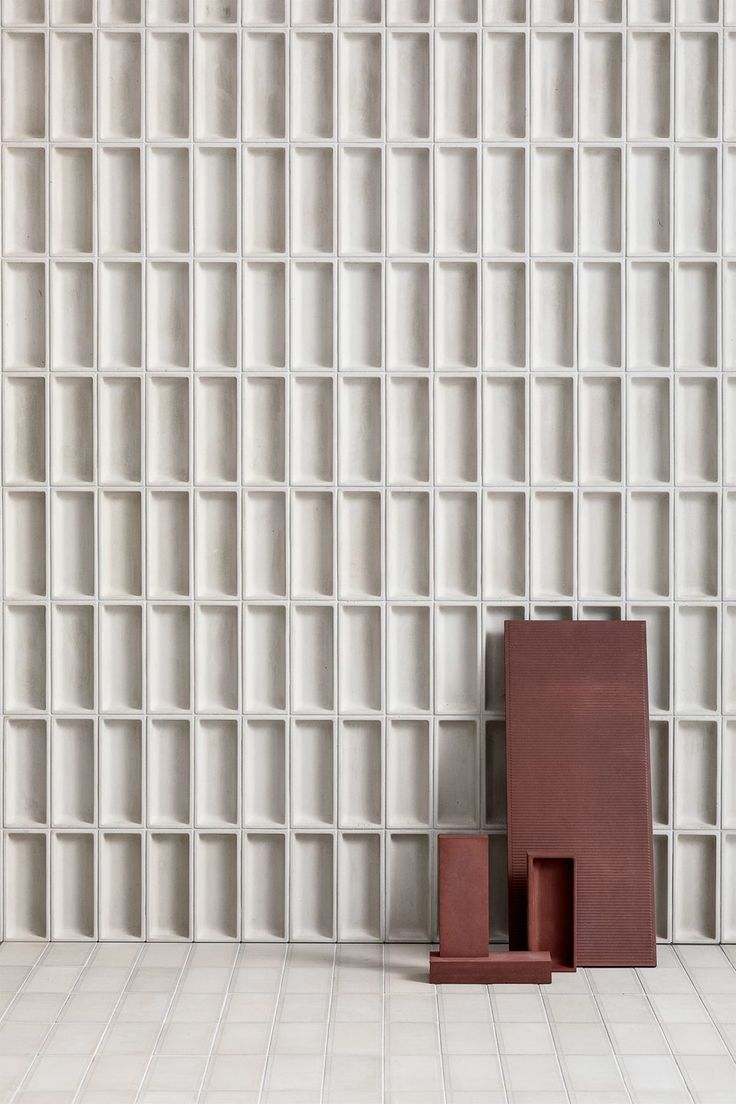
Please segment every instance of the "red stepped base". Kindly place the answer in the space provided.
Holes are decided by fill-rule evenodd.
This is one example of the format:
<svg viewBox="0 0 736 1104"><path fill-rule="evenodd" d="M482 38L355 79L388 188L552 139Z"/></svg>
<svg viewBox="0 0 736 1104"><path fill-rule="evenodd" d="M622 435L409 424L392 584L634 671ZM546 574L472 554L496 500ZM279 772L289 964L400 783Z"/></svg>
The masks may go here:
<svg viewBox="0 0 736 1104"><path fill-rule="evenodd" d="M551 954L547 951L529 952L528 951L492 953L482 957L446 957L437 952L430 952L429 981L435 984L484 984L503 983L546 984L551 982L552 968Z"/></svg>

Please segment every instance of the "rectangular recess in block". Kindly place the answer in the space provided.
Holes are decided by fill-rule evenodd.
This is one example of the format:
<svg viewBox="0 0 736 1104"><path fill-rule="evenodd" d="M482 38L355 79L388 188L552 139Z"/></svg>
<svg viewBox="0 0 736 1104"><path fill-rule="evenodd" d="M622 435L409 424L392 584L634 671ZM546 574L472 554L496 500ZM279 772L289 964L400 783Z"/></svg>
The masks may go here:
<svg viewBox="0 0 736 1104"><path fill-rule="evenodd" d="M350 894L339 895L337 939L358 942L380 940L382 930L382 914L381 905L383 868L381 858L381 836L377 833L353 832L340 834L338 848L338 871L339 885L350 885Z"/></svg>
<svg viewBox="0 0 736 1104"><path fill-rule="evenodd" d="M736 861L736 837L730 833L722 835L721 856L721 940L725 943L732 943L736 932L736 885L734 877L734 872Z"/></svg>
<svg viewBox="0 0 736 1104"><path fill-rule="evenodd" d="M718 61L719 49L717 32L691 31L680 31L677 36L676 75L676 105L677 139L712 139L718 137ZM700 89L697 95L693 94L693 89Z"/></svg>
<svg viewBox="0 0 736 1104"><path fill-rule="evenodd" d="M244 367L249 370L255 369L266 370L283 368L286 363L286 266L280 262L253 262L243 265L244 322Z"/></svg>
<svg viewBox="0 0 736 1104"><path fill-rule="evenodd" d="M93 722L88 720L57 720L54 724L52 751L52 816L54 825L69 826L92 825L94 821L95 800L94 787L96 777Z"/></svg>
<svg viewBox="0 0 736 1104"><path fill-rule="evenodd" d="M147 804L148 824L153 827L171 827L186 826L191 821L191 747L189 722L185 720L150 720L148 728L147 790Z"/></svg>
<svg viewBox="0 0 736 1104"><path fill-rule="evenodd" d="M3 393L2 456L3 473L7 484L37 484L46 480L46 385L43 379L34 379L29 375L6 376Z"/></svg>
<svg viewBox="0 0 736 1104"><path fill-rule="evenodd" d="M235 253L238 247L238 161L237 150L232 147L209 147L199 146L195 149L194 204L194 231L195 251L199 253Z"/></svg>
<svg viewBox="0 0 736 1104"><path fill-rule="evenodd" d="M673 937L677 942L699 942L717 939L716 895L717 891L717 839L714 835L681 833L675 837Z"/></svg>
<svg viewBox="0 0 736 1104"><path fill-rule="evenodd" d="M47 619L46 608L41 605L14 605L5 607L4 624L4 705L7 712L25 712L47 709L46 681L47 677Z"/></svg>
<svg viewBox="0 0 736 1104"><path fill-rule="evenodd" d="M672 864L670 860L670 843L671 837L667 834L656 834L653 838L654 887L657 940L665 941L671 938L670 906L671 902Z"/></svg>
<svg viewBox="0 0 736 1104"><path fill-rule="evenodd" d="M479 271L476 262L446 261L437 263L435 278L435 346L436 366L438 370L458 369L471 370L478 367L478 313Z"/></svg>
<svg viewBox="0 0 736 1104"><path fill-rule="evenodd" d="M154 832L147 836L147 936L149 940L189 939L191 935L190 905L191 885L191 837L185 832L170 833Z"/></svg>
<svg viewBox="0 0 736 1104"><path fill-rule="evenodd" d="M293 722L291 737L290 763L291 795L291 824L299 828L318 828L330 826L334 821L335 787L335 752L333 723L329 721L302 720Z"/></svg>
<svg viewBox="0 0 736 1104"><path fill-rule="evenodd" d="M187 597L190 592L190 505L188 492L169 491L149 492L147 508L147 526L149 538L147 545L147 585L149 597L166 598Z"/></svg>
<svg viewBox="0 0 736 1104"><path fill-rule="evenodd" d="M666 606L633 606L629 607L629 616L633 619L641 619L646 621L648 683L650 711L666 712L670 709L671 691L670 680L671 642L670 609Z"/></svg>
<svg viewBox="0 0 736 1104"><path fill-rule="evenodd" d="M99 596L107 598L136 597L142 595L142 512L141 495L139 491L101 491L99 497Z"/></svg>
<svg viewBox="0 0 736 1104"><path fill-rule="evenodd" d="M578 274L579 309L578 363L581 370L608 370L621 368L623 339L622 332L623 311L622 270L619 262L581 262Z"/></svg>
<svg viewBox="0 0 736 1104"><path fill-rule="evenodd" d="M204 376L197 379L195 385L195 481L217 484L236 482L238 467L238 394L237 381L233 378Z"/></svg>
<svg viewBox="0 0 736 1104"><path fill-rule="evenodd" d="M666 598L670 593L670 498L668 492L644 491L632 491L629 498L627 519L628 525L628 596L637 599Z"/></svg>
<svg viewBox="0 0 736 1104"><path fill-rule="evenodd" d="M526 463L526 380L498 377L484 379L483 481L487 483L498 484L513 484L525 481Z"/></svg>
<svg viewBox="0 0 736 1104"><path fill-rule="evenodd" d="M281 711L286 708L286 685L287 653L286 612L283 606L252 605L244 608L244 707L246 712L266 712Z"/></svg>
<svg viewBox="0 0 736 1104"><path fill-rule="evenodd" d="M718 350L717 267L715 262L688 262L682 261L677 263L675 283L676 326L675 335L676 366L681 369L716 369Z"/></svg>
<svg viewBox="0 0 736 1104"><path fill-rule="evenodd" d="M393 146L389 148L387 163L387 223L388 251L393 254L424 254L430 252L430 236L431 161L429 148L413 146Z"/></svg>
<svg viewBox="0 0 736 1104"><path fill-rule="evenodd" d="M390 141L418 141L429 137L431 124L431 39L429 34L421 32L391 31L388 36L386 49L387 63L387 84L386 88L388 137Z"/></svg>
<svg viewBox="0 0 736 1104"><path fill-rule="evenodd" d="M427 941L430 937L431 920L430 891L430 840L429 835L393 832L387 838L386 913L387 938L391 941Z"/></svg>
<svg viewBox="0 0 736 1104"><path fill-rule="evenodd" d="M483 83L484 138L487 141L519 139L526 137L527 118L526 105L527 96L526 85L526 43L524 34L511 33L485 32L483 47L484 64Z"/></svg>
<svg viewBox="0 0 736 1104"><path fill-rule="evenodd" d="M568 139L573 137L574 95L573 75L574 71L574 34L565 32L533 32L531 46L531 112L532 134L535 139Z"/></svg>
<svg viewBox="0 0 736 1104"><path fill-rule="evenodd" d="M148 394L148 423L149 429L148 452L148 482L160 484L186 482L189 478L189 381L184 377L149 377Z"/></svg>
<svg viewBox="0 0 736 1104"><path fill-rule="evenodd" d="M195 267L194 296L195 360L197 369L211 371L237 369L239 360L238 304L239 300L237 266L235 262L198 262Z"/></svg>
<svg viewBox="0 0 736 1104"><path fill-rule="evenodd" d="M195 37L194 64L194 130L196 139L222 141L238 139L238 33L198 33Z"/></svg>
<svg viewBox="0 0 736 1104"><path fill-rule="evenodd" d="M505 722L501 720L488 720L485 726L485 754L484 758L485 774L485 805L484 814L485 822L488 826L501 827L505 826L507 818L506 768L506 753Z"/></svg>
<svg viewBox="0 0 736 1104"><path fill-rule="evenodd" d="M285 252L287 236L286 157L284 148L258 147L246 147L243 152L243 191L250 199L243 212L243 248L245 253L281 253ZM324 160L322 149L315 151L320 165ZM322 213L317 209L315 213L319 219ZM300 199L299 194L295 192L295 199ZM328 232L332 231L331 218ZM313 203L318 202L313 196Z"/></svg>
<svg viewBox="0 0 736 1104"><path fill-rule="evenodd" d="M465 147L444 147L437 147L435 167L435 249L438 254L476 253L478 249L478 158L476 149Z"/></svg>
<svg viewBox="0 0 736 1104"><path fill-rule="evenodd" d="M117 378L104 376L98 379L98 461L99 479L101 483L135 483L141 481L141 379L134 377Z"/></svg>
<svg viewBox="0 0 736 1104"><path fill-rule="evenodd" d="M736 720L729 720L723 723L722 736L722 757L721 772L723 784L722 789L722 798L721 821L724 828L733 828L736 823Z"/></svg>
<svg viewBox="0 0 736 1104"><path fill-rule="evenodd" d="M91 33L52 32L50 38L50 65L51 93L49 101L50 109L50 131L53 140L82 140L93 138L94 89L94 39Z"/></svg>
<svg viewBox="0 0 736 1104"><path fill-rule="evenodd" d="M360 146L356 147L342 147L340 153L340 195L341 215L339 221L340 251L348 254L381 253L383 237L383 151L377 147Z"/></svg>
<svg viewBox="0 0 736 1104"><path fill-rule="evenodd" d="M564 483L572 481L574 472L574 439L575 413L573 380L567 377L555 378L535 378L532 393L531 423L532 433L532 481L540 483Z"/></svg>
<svg viewBox="0 0 736 1104"><path fill-rule="evenodd" d="M383 308L382 267L380 263L343 262L340 274L340 316L339 353L341 369L350 371L359 370L379 370L382 365L382 324Z"/></svg>
<svg viewBox="0 0 736 1104"><path fill-rule="evenodd" d="M95 337L94 272L92 263L67 263L55 262L51 270L51 353L52 365L55 369L94 368L95 350Z"/></svg>
<svg viewBox="0 0 736 1104"><path fill-rule="evenodd" d="M582 597L596 599L622 597L622 544L623 528L621 495L617 492L601 492L585 491L579 499L579 592Z"/></svg>
<svg viewBox="0 0 736 1104"><path fill-rule="evenodd" d="M439 378L436 385L435 476L438 484L452 484L471 483L477 481L478 463L477 450L478 432L477 428L478 410L477 381L471 378Z"/></svg>
<svg viewBox="0 0 736 1104"><path fill-rule="evenodd" d="M334 134L333 99L334 38L331 33L301 32L293 33L290 42L291 66L291 93L290 132L292 139L311 141L331 140Z"/></svg>
<svg viewBox="0 0 736 1104"><path fill-rule="evenodd" d="M340 93L340 139L361 141L381 139L383 127L382 78L382 41L380 33L342 32L340 39L340 63L342 74Z"/></svg>
<svg viewBox="0 0 736 1104"><path fill-rule="evenodd" d="M707 721L678 720L675 729L674 754L676 790L675 795L675 827L686 828L715 826L717 822L718 794L717 774L718 752L718 735L716 722Z"/></svg>
<svg viewBox="0 0 736 1104"><path fill-rule="evenodd" d="M522 253L525 247L526 222L525 218L526 192L525 148L512 146L486 146L483 152L483 251L490 254Z"/></svg>
<svg viewBox="0 0 736 1104"><path fill-rule="evenodd" d="M93 250L94 234L93 229L94 213L92 148L66 147L52 147L50 175L50 225L51 249L53 253L89 253Z"/></svg>
<svg viewBox="0 0 736 1104"><path fill-rule="evenodd" d="M2 231L4 252L8 255L20 255L32 253L44 253L46 249L46 191L45 176L46 158L45 149L38 147L6 147L3 160L4 186L4 195Z"/></svg>
<svg viewBox="0 0 736 1104"><path fill-rule="evenodd" d="M669 731L669 721L650 721L650 751L653 822L655 826L665 827L670 823L671 759Z"/></svg>
<svg viewBox="0 0 736 1104"><path fill-rule="evenodd" d="M141 154L139 149L129 146L121 147L108 146L99 148L97 167L99 253L141 253ZM162 162L171 168L172 155L179 156L179 150L150 150L149 165L154 171L154 179L149 182L149 201L154 212L161 215L161 225L149 234L149 245L166 253L182 237L180 227L183 219L183 252L189 249L189 223L188 200L182 205L177 196L173 198L171 208L161 210L161 202L152 189L160 185L161 155L167 155L170 160ZM185 177L183 185L187 198L189 194L189 180ZM135 322L135 318L128 318L129 325ZM92 235L92 220L88 231Z"/></svg>
<svg viewBox="0 0 736 1104"><path fill-rule="evenodd" d="M286 789L287 747L284 721L279 719L265 720L258 719L245 721L243 741L243 822L250 827L280 827L285 825L287 800Z"/></svg>
<svg viewBox="0 0 736 1104"><path fill-rule="evenodd" d="M239 745L237 721L225 719L197 719L195 734L195 813L197 827L212 827L239 826Z"/></svg>
<svg viewBox="0 0 736 1104"><path fill-rule="evenodd" d="M382 0L342 0L340 11L340 18L343 23L370 24L380 23L382 16Z"/></svg>
<svg viewBox="0 0 736 1104"><path fill-rule="evenodd" d="M429 721L392 719L388 721L386 752L386 808L387 824L394 828L408 828L429 825L431 813L429 804L431 751Z"/></svg>
<svg viewBox="0 0 736 1104"><path fill-rule="evenodd" d="M677 606L675 629L675 700L678 713L699 713L717 709L718 653L718 637L719 623L717 607L704 605Z"/></svg>
<svg viewBox="0 0 736 1104"><path fill-rule="evenodd" d="M141 606L116 604L100 606L99 623L100 642L99 646L100 660L99 685L100 708L104 711L120 711L139 710L143 708L142 671L143 666L142 611Z"/></svg>
<svg viewBox="0 0 736 1104"><path fill-rule="evenodd" d="M390 483L423 483L429 480L429 446L430 412L429 382L426 378L394 377L388 379L387 404L387 457L388 479Z"/></svg>
<svg viewBox="0 0 736 1104"><path fill-rule="evenodd" d="M670 415L669 380L643 376L631 378L629 382L628 407L628 460L629 482L634 483L660 483L669 481L670 465Z"/></svg>
<svg viewBox="0 0 736 1104"><path fill-rule="evenodd" d="M142 43L140 33L98 32L98 137L104 141L137 140L141 138L142 73L141 67Z"/></svg>
<svg viewBox="0 0 736 1104"><path fill-rule="evenodd" d="M19 491L5 493L4 534L4 594L7 599L29 599L45 597L47 592L47 543L46 498L44 492Z"/></svg>
<svg viewBox="0 0 736 1104"><path fill-rule="evenodd" d="M627 48L627 97L628 137L633 140L666 139L670 137L671 128L670 72L671 38L667 32L637 30L629 32Z"/></svg>
<svg viewBox="0 0 736 1104"><path fill-rule="evenodd" d="M173 254L190 252L190 155L188 147L162 146L148 148L146 177L147 189L147 240L148 252L154 254Z"/></svg>
<svg viewBox="0 0 736 1104"><path fill-rule="evenodd" d="M243 476L245 482L284 482L285 470L286 407L285 381L275 376L265 376L259 379L245 377L243 384L244 413L243 418Z"/></svg>
<svg viewBox="0 0 736 1104"><path fill-rule="evenodd" d="M4 867L5 912L4 921L4 935L6 940L24 940L49 939L49 926L47 852L47 837L45 833L9 832L5 838Z"/></svg>
<svg viewBox="0 0 736 1104"><path fill-rule="evenodd" d="M95 607L84 605L55 605L52 610L52 645L51 660L52 682L52 709L56 712L74 712L93 709L95 704Z"/></svg>
<svg viewBox="0 0 736 1104"><path fill-rule="evenodd" d="M340 493L339 512L338 563L340 597L354 599L377 598L382 595L382 512L381 497L378 492L344 491Z"/></svg>
<svg viewBox="0 0 736 1104"><path fill-rule="evenodd" d="M179 24L188 22L190 13L190 0L149 0L148 22L154 25Z"/></svg>
<svg viewBox="0 0 736 1104"><path fill-rule="evenodd" d="M154 712L172 712L190 709L191 686L190 673L190 610L187 606L171 605L151 605L148 610L148 675L147 680L149 709Z"/></svg>
<svg viewBox="0 0 736 1104"><path fill-rule="evenodd" d="M48 824L48 758L46 721L41 720L18 718L6 718L4 728L4 824L8 827L38 828Z"/></svg>
<svg viewBox="0 0 736 1104"><path fill-rule="evenodd" d="M142 264L124 262L100 262L98 270L99 274L98 330L100 369L134 369L142 367L143 343L141 326L142 316Z"/></svg>
<svg viewBox="0 0 736 1104"><path fill-rule="evenodd" d="M165 140L188 139L190 126L189 119L189 34L176 32L149 32L147 39L147 136L149 140Z"/></svg>
<svg viewBox="0 0 736 1104"><path fill-rule="evenodd" d="M123 941L141 939L143 931L142 911L143 899L142 881L143 877L142 838L138 833L115 832L100 833L99 848L99 936L101 940Z"/></svg>
<svg viewBox="0 0 736 1104"><path fill-rule="evenodd" d="M5 263L3 270L3 295L4 317L2 346L5 370L45 369L47 365L46 336L46 282L45 265L41 263Z"/></svg>
<svg viewBox="0 0 736 1104"><path fill-rule="evenodd" d="M335 632L334 619L335 611L331 606L319 605L297 605L292 607L291 640L292 684L291 688L292 706L296 712L330 712L334 707L334 636Z"/></svg>
<svg viewBox="0 0 736 1104"><path fill-rule="evenodd" d="M677 427L676 446L676 476L679 483L712 483L718 480L718 381L714 378L680 377L676 382L675 422Z"/></svg>
<svg viewBox="0 0 736 1104"><path fill-rule="evenodd" d="M218 833L209 832L196 834L194 870L195 880L194 915L194 939L201 941L233 940L238 938L239 896L240 885L238 836L234 833Z"/></svg>
<svg viewBox="0 0 736 1104"><path fill-rule="evenodd" d="M330 369L334 367L334 265L330 262L295 262L291 268L291 352L292 368L299 370Z"/></svg>
<svg viewBox="0 0 736 1104"><path fill-rule="evenodd" d="M99 732L99 791L98 795L100 826L117 828L141 825L143 821L144 745L141 720L101 718Z"/></svg>
<svg viewBox="0 0 736 1104"><path fill-rule="evenodd" d="M723 597L730 599L736 598L736 493L732 491L723 494L722 508L723 516L723 531L722 546L723 568Z"/></svg>
<svg viewBox="0 0 736 1104"><path fill-rule="evenodd" d="M52 500L52 530L58 546L51 560L52 580L52 592L56 598L92 597L95 593L95 508L93 492L68 492L56 491Z"/></svg>
<svg viewBox="0 0 736 1104"><path fill-rule="evenodd" d="M478 135L477 93L478 77L478 38L477 33L437 31L434 38L434 101L436 137L441 140L460 141L475 139Z"/></svg>
<svg viewBox="0 0 736 1104"><path fill-rule="evenodd" d="M579 399L579 433L578 450L579 480L583 483L620 483L622 475L622 382L618 377L583 377L580 382Z"/></svg>
<svg viewBox="0 0 736 1104"><path fill-rule="evenodd" d="M452 599L474 597L478 594L478 500L475 492L444 491L436 494L434 515L435 585L437 597Z"/></svg>
<svg viewBox="0 0 736 1104"><path fill-rule="evenodd" d="M668 262L642 261L630 262L627 281L628 323L628 363L630 368L650 370L669 367L671 359L670 316L670 268Z"/></svg>
<svg viewBox="0 0 736 1104"><path fill-rule="evenodd" d="M526 595L526 498L523 492L489 492L484 497L483 579L484 597L497 599L522 598Z"/></svg>
<svg viewBox="0 0 736 1104"><path fill-rule="evenodd" d="M292 560L291 579L291 592L294 597L307 598L327 598L334 594L333 534L334 526L334 502L332 492L304 491L293 492L291 502L291 539L295 552Z"/></svg>
<svg viewBox="0 0 736 1104"><path fill-rule="evenodd" d="M574 584L574 512L573 495L569 493L538 491L532 497L532 533L537 533L537 539L532 541L532 583L535 597L553 599L572 596Z"/></svg>
<svg viewBox="0 0 736 1104"><path fill-rule="evenodd" d="M485 610L484 623L482 629L484 641L484 707L486 711L502 713L504 709L505 691L504 668L504 634L506 621L526 620L524 606L507 606L487 606ZM533 618L538 619L543 617L542 610L555 615L546 618L552 620L569 619L565 615L569 607L562 607L563 613L561 617L557 608L535 606L533 612Z"/></svg>
<svg viewBox="0 0 736 1104"><path fill-rule="evenodd" d="M190 365L190 288L189 265L185 262L149 262L147 269L147 363L151 370L187 370Z"/></svg>
<svg viewBox="0 0 736 1104"><path fill-rule="evenodd" d="M427 606L405 605L393 605L388 608L387 623L387 704L390 712L414 712L428 710L430 706L431 680L430 656L431 652L431 633L430 610Z"/></svg>
<svg viewBox="0 0 736 1104"><path fill-rule="evenodd" d="M435 670L435 709L442 713L477 713L480 693L479 680L480 661L478 631L478 612L476 607L456 605L444 605L436 607Z"/></svg>
<svg viewBox="0 0 736 1104"><path fill-rule="evenodd" d="M431 282L429 265L424 263L397 262L389 264L387 284L387 332L386 336L387 360L397 370L427 369L431 363L430 308Z"/></svg>
<svg viewBox="0 0 736 1104"><path fill-rule="evenodd" d="M283 33L261 32L246 32L243 37L243 56L242 69L243 91L243 138L248 139L283 139L286 135L286 38Z"/></svg>
<svg viewBox="0 0 736 1104"><path fill-rule="evenodd" d="M622 152L619 148L606 146L587 146L579 148L578 174L578 217L579 251L585 254L619 253L622 248Z"/></svg>
<svg viewBox="0 0 736 1104"><path fill-rule="evenodd" d="M381 689L382 655L382 625L381 608L377 606L344 606L340 607L339 634L339 660L338 664L340 706L341 712L360 713L381 709L382 697Z"/></svg>
<svg viewBox="0 0 736 1104"><path fill-rule="evenodd" d="M243 908L243 938L258 940L283 940L287 933L286 906L287 898L286 887L287 865L285 836L277 833L248 833L243 837L245 890Z"/></svg>
<svg viewBox="0 0 736 1104"><path fill-rule="evenodd" d="M690 491L678 491L675 510L676 525L675 561L677 565L676 592L678 598L713 598L719 595L719 527L720 511L718 494L714 492Z"/></svg>
<svg viewBox="0 0 736 1104"><path fill-rule="evenodd" d="M19 31L5 33L3 43L3 76L2 123L3 139L23 141L46 138L46 110L47 96L46 83L45 34Z"/></svg>
<svg viewBox="0 0 736 1104"><path fill-rule="evenodd" d="M580 107L579 129L581 138L601 140L616 139L622 137L622 111L623 107L622 68L623 47L621 34L616 32L584 32L579 39L579 85Z"/></svg>
<svg viewBox="0 0 736 1104"><path fill-rule="evenodd" d="M339 455L340 482L351 484L373 483L381 480L381 443L382 439L381 422L381 383L379 379L349 376L341 380L339 399L340 446Z"/></svg>
<svg viewBox="0 0 736 1104"><path fill-rule="evenodd" d="M51 884L52 890L51 909L52 925L51 940L94 939L96 926L95 919L96 905L95 896L96 869L95 854L95 833L57 832L52 835L51 856Z"/></svg>
<svg viewBox="0 0 736 1104"><path fill-rule="evenodd" d="M439 828L465 829L477 827L479 816L479 754L477 724L474 720L441 720L437 722L435 753L436 791L436 824Z"/></svg>
<svg viewBox="0 0 736 1104"><path fill-rule="evenodd" d="M383 821L383 744L381 722L377 720L344 720L340 722L338 759L339 765L339 823L342 828L357 828L380 827Z"/></svg>
<svg viewBox="0 0 736 1104"><path fill-rule="evenodd" d="M675 248L679 253L711 253L716 251L718 238L717 223L718 169L718 149L689 146L678 146L676 157L675 194L676 201Z"/></svg>
<svg viewBox="0 0 736 1104"><path fill-rule="evenodd" d="M671 202L670 197L670 151L668 147L654 146L631 146L628 152L628 238L630 251L638 254L667 252L670 247Z"/></svg>
<svg viewBox="0 0 736 1104"><path fill-rule="evenodd" d="M243 548L244 595L249 598L286 598L286 561L287 551L286 528L286 497L283 491L254 491L243 494Z"/></svg>
<svg viewBox="0 0 736 1104"><path fill-rule="evenodd" d="M328 377L295 377L292 382L292 421L291 464L293 481L299 483L310 483L330 482L333 477L333 381Z"/></svg>
<svg viewBox="0 0 736 1104"><path fill-rule="evenodd" d="M201 713L215 713L237 710L239 706L239 611L236 605L199 605L196 610L195 631L195 658L196 678L195 709Z"/></svg>
<svg viewBox="0 0 736 1104"><path fill-rule="evenodd" d="M430 19L430 0L387 0L387 22L392 23L428 23Z"/></svg>
<svg viewBox="0 0 736 1104"><path fill-rule="evenodd" d="M332 253L334 249L334 163L333 152L330 147L292 147L290 167L291 209L291 247L293 253Z"/></svg>
<svg viewBox="0 0 736 1104"><path fill-rule="evenodd" d="M531 331L532 355L536 367L541 369L574 368L575 353L574 346L574 268L570 262L535 262L532 272L531 307Z"/></svg>
<svg viewBox="0 0 736 1104"><path fill-rule="evenodd" d="M393 598L415 598L430 597L431 542L430 537L430 495L425 491L394 491L389 494L387 508L387 587L389 596Z"/></svg>
<svg viewBox="0 0 736 1104"><path fill-rule="evenodd" d="M531 199L531 240L532 252L540 254L568 253L573 251L575 237L574 226L574 151L572 147L536 145L532 148L530 189Z"/></svg>
<svg viewBox="0 0 736 1104"><path fill-rule="evenodd" d="M330 940L334 938L334 836L330 833L311 833L297 832L290 839L290 937L295 940Z"/></svg>

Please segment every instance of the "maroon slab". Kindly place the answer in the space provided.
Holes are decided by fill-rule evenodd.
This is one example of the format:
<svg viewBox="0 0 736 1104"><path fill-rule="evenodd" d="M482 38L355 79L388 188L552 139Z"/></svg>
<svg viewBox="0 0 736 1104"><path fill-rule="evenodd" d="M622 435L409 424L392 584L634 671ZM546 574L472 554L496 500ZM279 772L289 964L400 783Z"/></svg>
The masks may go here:
<svg viewBox="0 0 736 1104"><path fill-rule="evenodd" d="M575 862L572 856L546 851L527 852L527 946L530 951L549 950L551 957L553 971L575 970L576 964L575 909Z"/></svg>
<svg viewBox="0 0 736 1104"><path fill-rule="evenodd" d="M489 938L488 921L489 914L488 897L488 838L484 835L439 835L438 840L439 878L439 933L440 955L444 957L474 957L487 955Z"/></svg>
<svg viewBox="0 0 736 1104"><path fill-rule="evenodd" d="M446 958L437 952L430 952L430 984L503 984L545 984L551 982L552 964L549 952L522 951L493 953L479 958Z"/></svg>
<svg viewBox="0 0 736 1104"><path fill-rule="evenodd" d="M656 961L645 622L527 622L505 622L505 670L508 816L509 932L511 950L525 948L527 936L527 851L546 850L574 854L576 867L576 953L578 965L654 965Z"/></svg>

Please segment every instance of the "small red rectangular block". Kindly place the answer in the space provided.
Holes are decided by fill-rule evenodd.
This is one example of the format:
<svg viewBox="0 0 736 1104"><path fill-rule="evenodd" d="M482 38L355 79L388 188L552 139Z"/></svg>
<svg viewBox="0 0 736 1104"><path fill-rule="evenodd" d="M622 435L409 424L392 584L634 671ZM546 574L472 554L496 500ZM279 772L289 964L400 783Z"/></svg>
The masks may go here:
<svg viewBox="0 0 736 1104"><path fill-rule="evenodd" d="M489 938L488 869L488 838L484 835L440 835L438 839L439 857L439 940L441 957L470 958L487 955Z"/></svg>
<svg viewBox="0 0 736 1104"><path fill-rule="evenodd" d="M530 952L523 951L494 953L476 958L461 957L447 958L436 952L430 952L429 981L435 984L501 984L505 983L534 984L546 984L551 982L552 962L549 952Z"/></svg>

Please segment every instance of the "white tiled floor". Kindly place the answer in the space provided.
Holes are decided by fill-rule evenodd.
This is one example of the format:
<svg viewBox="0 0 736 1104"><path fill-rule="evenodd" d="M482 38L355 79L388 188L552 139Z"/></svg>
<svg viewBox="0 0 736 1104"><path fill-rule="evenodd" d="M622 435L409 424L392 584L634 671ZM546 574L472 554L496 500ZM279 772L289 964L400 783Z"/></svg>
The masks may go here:
<svg viewBox="0 0 736 1104"><path fill-rule="evenodd" d="M427 946L398 945L52 944L0 945L0 1104L377 1104L685 1104L736 1104L736 947L696 946L660 947L657 969L590 969L555 975L552 986L432 987L426 982Z"/></svg>

